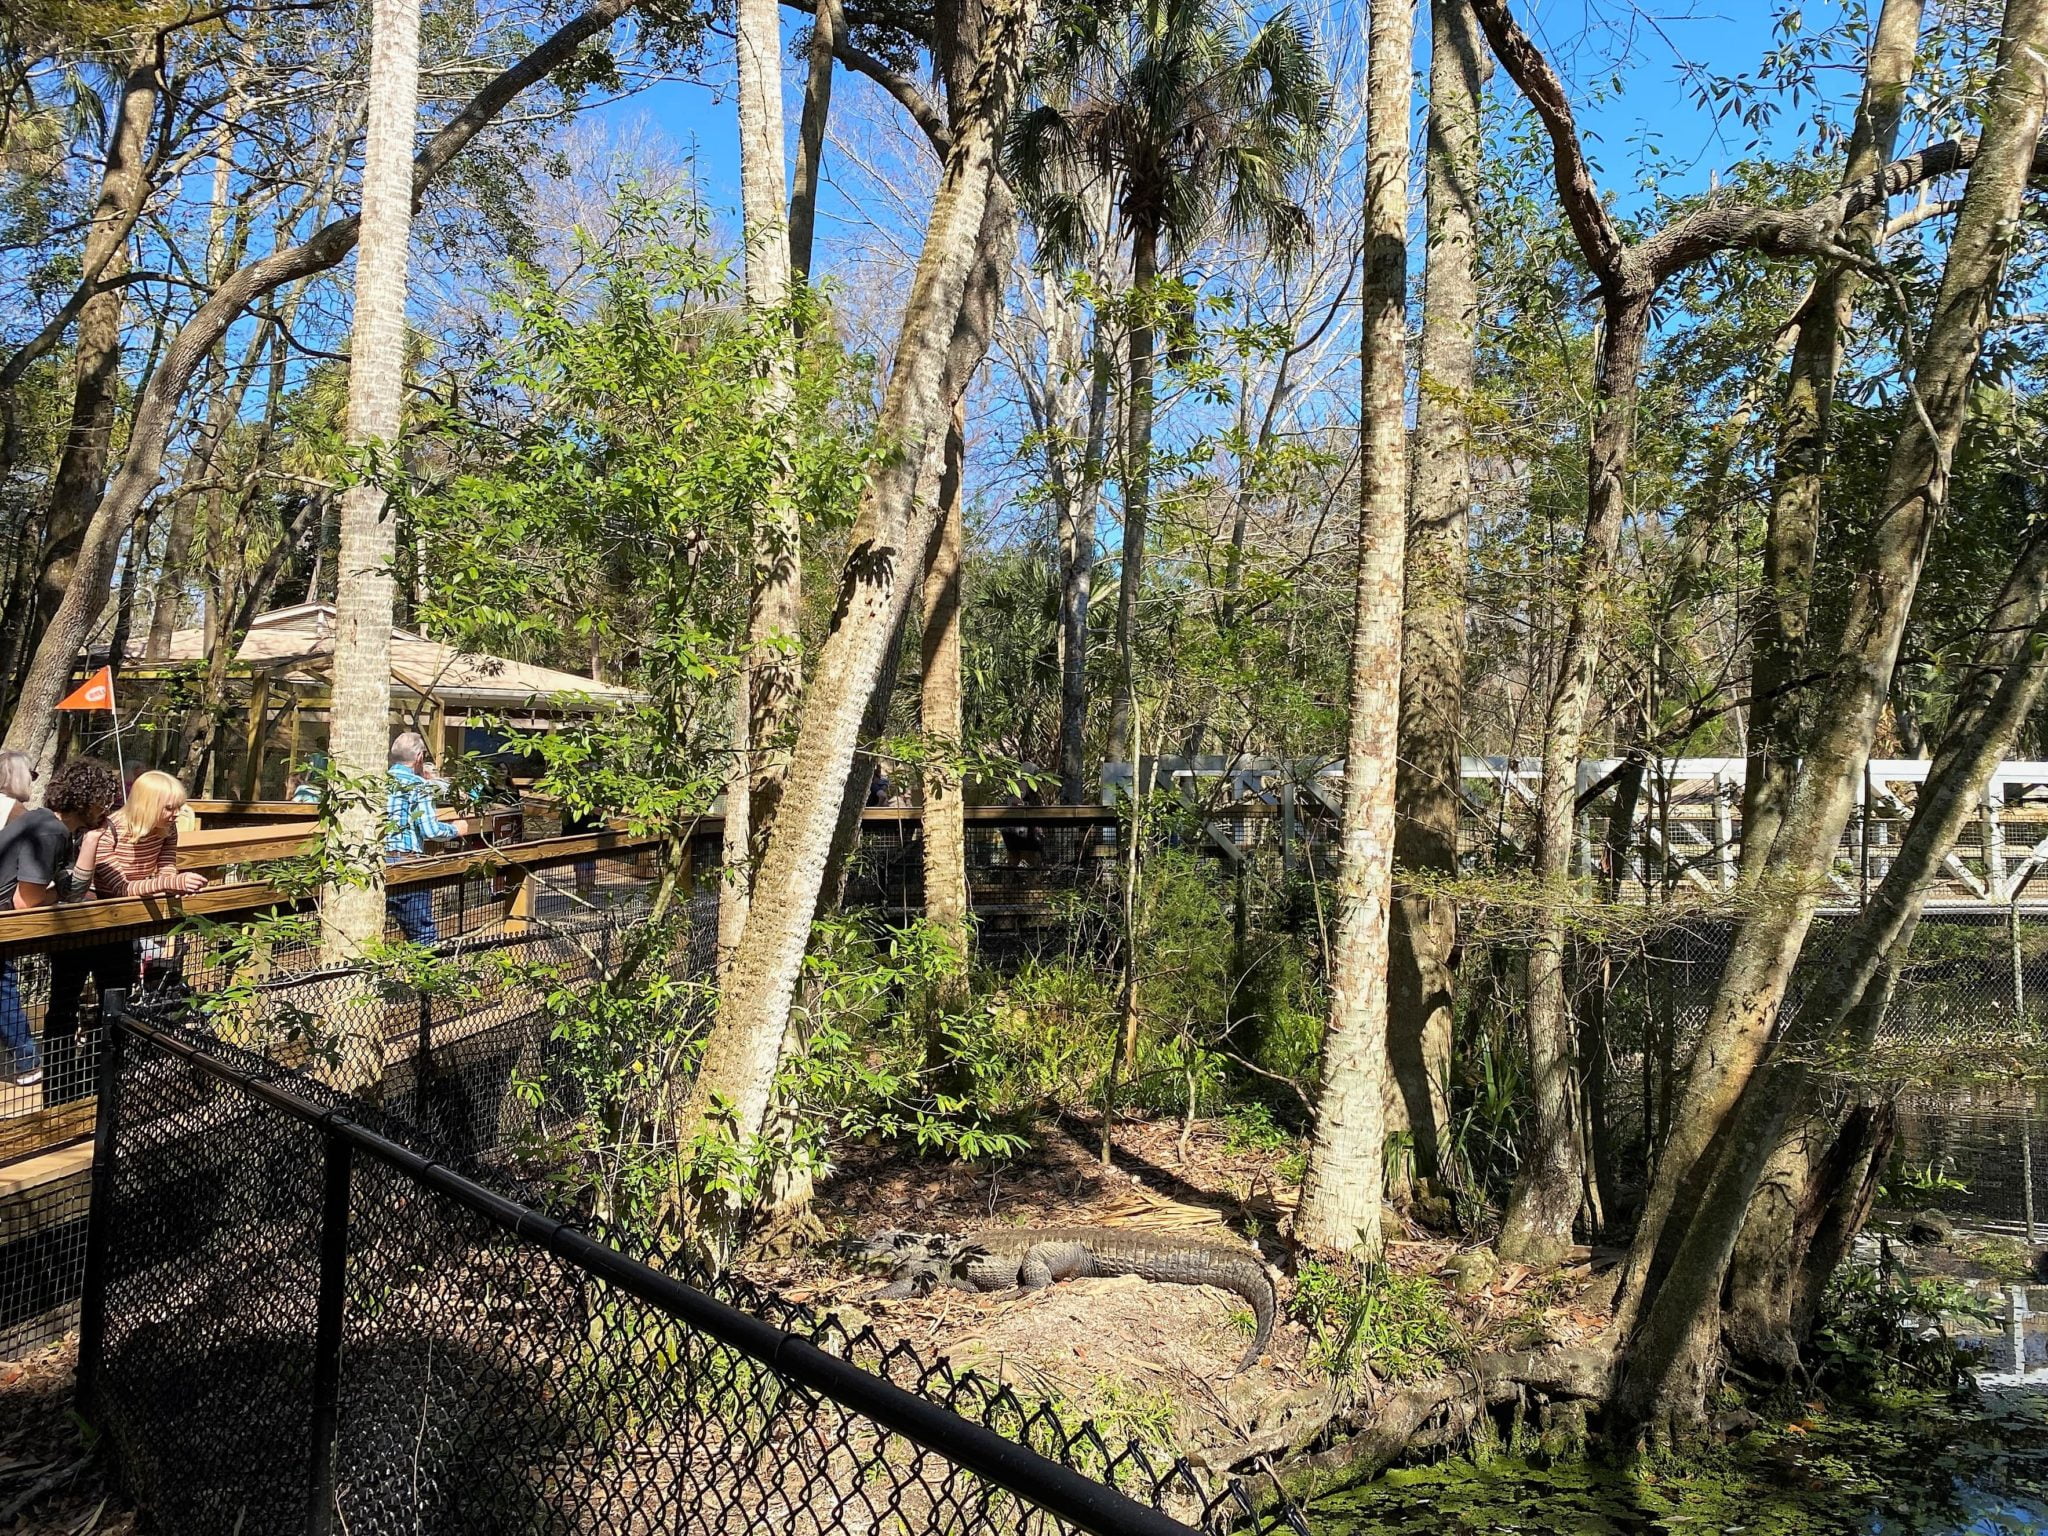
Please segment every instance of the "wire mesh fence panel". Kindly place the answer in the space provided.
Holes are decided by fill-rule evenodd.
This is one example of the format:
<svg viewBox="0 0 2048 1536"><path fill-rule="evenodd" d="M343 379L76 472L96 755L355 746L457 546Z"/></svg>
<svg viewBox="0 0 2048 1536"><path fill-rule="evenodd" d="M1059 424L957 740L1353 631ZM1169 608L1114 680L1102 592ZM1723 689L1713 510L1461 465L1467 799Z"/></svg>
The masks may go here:
<svg viewBox="0 0 2048 1536"><path fill-rule="evenodd" d="M351 1532L600 1532L620 1536L659 1532L742 1533L769 1527L803 1536L863 1536L870 1532L1058 1532L1073 1528L713 1338L551 1255L516 1240L368 1160L356 1170L336 1475L339 1523Z"/></svg>
<svg viewBox="0 0 2048 1536"><path fill-rule="evenodd" d="M322 1156L318 1131L130 1040L120 1085L106 1195L104 1343L95 1374L95 1416L130 1491L164 1529L183 1532L301 1530L307 1508Z"/></svg>
<svg viewBox="0 0 2048 1536"><path fill-rule="evenodd" d="M81 1367L124 1479L165 1528L191 1533L328 1529L356 1532L736 1532L772 1528L819 1536L1146 1531L1220 1530L1250 1510L1248 1495L1064 1419L1054 1408L728 1277L692 1288L507 1197L524 1193L515 1163L472 1148L466 1177L443 1160L444 1126L411 1121L412 1099L387 1082L381 1104L357 1101L309 1071L185 1029L163 1015L122 1024L105 1156L103 1343Z"/></svg>

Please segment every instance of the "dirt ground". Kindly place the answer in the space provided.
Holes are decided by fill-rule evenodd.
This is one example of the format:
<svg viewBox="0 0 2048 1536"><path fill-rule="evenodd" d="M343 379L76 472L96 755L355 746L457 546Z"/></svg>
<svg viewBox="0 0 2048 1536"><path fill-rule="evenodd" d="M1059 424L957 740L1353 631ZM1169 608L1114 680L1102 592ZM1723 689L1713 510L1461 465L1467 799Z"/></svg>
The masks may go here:
<svg viewBox="0 0 2048 1536"><path fill-rule="evenodd" d="M23 1536L131 1536L138 1528L134 1513L108 1484L101 1461L89 1453L82 1426L72 1413L76 1335L20 1359L0 1362L0 1532Z"/></svg>
<svg viewBox="0 0 2048 1536"><path fill-rule="evenodd" d="M992 1374L1105 1430L1194 1453L1197 1460L1231 1460L1231 1448L1327 1413L1330 1380L1307 1329L1288 1317L1296 1286L1276 1231L1298 1198L1287 1148L1244 1147L1222 1122L1197 1123L1183 1148L1179 1120L1120 1124L1111 1167L1097 1158L1098 1125L1070 1120L1038 1127L1030 1154L1001 1168L935 1161L883 1147L853 1148L817 1190L815 1213L833 1239L892 1228L957 1234L999 1227L1097 1225L1198 1232L1205 1239L1258 1245L1279 1290L1281 1316L1265 1354L1253 1369L1233 1375L1253 1324L1239 1297L1213 1288L1154 1284L1132 1277L1067 1281L1036 1294L983 1296L950 1291L900 1301L874 1298L882 1276L839 1258L833 1242L745 1265L751 1277L915 1346L921 1355ZM1562 1275L1541 1280L1516 1267L1494 1272L1483 1258L1455 1285L1449 1269L1464 1247L1388 1212L1388 1265L1399 1274L1436 1276L1462 1353L1578 1342L1598 1329L1614 1255L1585 1252Z"/></svg>

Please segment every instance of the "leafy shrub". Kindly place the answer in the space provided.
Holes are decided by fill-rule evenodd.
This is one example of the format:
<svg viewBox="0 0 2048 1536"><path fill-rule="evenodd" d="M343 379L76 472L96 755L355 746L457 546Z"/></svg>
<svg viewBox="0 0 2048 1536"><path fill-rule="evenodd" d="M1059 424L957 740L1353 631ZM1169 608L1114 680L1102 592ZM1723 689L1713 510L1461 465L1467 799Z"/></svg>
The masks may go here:
<svg viewBox="0 0 2048 1536"><path fill-rule="evenodd" d="M1310 1359L1334 1379L1342 1379L1367 1369L1382 1379L1403 1380L1424 1376L1462 1357L1464 1338L1445 1306L1442 1288L1428 1276L1402 1275L1377 1262L1358 1267L1310 1262L1301 1265L1291 1311L1311 1334Z"/></svg>
<svg viewBox="0 0 2048 1536"><path fill-rule="evenodd" d="M1843 1265L1829 1281L1815 1335L1816 1377L1830 1389L1862 1397L1909 1387L1970 1392L1972 1356L1949 1337L1942 1325L1947 1318L1988 1326L1996 1320L1990 1306L1966 1286L1948 1278L1912 1278L1888 1255L1875 1264Z"/></svg>

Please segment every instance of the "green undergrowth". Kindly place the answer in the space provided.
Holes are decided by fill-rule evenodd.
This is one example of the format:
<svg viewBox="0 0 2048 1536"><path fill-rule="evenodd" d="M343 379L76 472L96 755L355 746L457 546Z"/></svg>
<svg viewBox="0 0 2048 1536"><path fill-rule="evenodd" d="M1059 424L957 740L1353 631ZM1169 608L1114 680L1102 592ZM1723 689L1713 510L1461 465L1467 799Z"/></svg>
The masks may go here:
<svg viewBox="0 0 2048 1536"><path fill-rule="evenodd" d="M1518 1532L1533 1536L1696 1536L1700 1533L1752 1536L1978 1536L2044 1536L2048 1531L2048 1394L2006 1393L1967 1403L1930 1393L1897 1395L1851 1415L1830 1413L1765 1424L1722 1449L1687 1460L1615 1464L1577 1458L1552 1462L1510 1451L1388 1472L1381 1480L1319 1501L1310 1511L1314 1536L1438 1536L1459 1531Z"/></svg>
<svg viewBox="0 0 2048 1536"><path fill-rule="evenodd" d="M1462 1359L1467 1349L1465 1337L1448 1310L1442 1285L1428 1276L1400 1274L1382 1263L1359 1267L1306 1262L1300 1267L1291 1311L1309 1332L1311 1362L1339 1381L1367 1370L1381 1380L1404 1381L1430 1375Z"/></svg>

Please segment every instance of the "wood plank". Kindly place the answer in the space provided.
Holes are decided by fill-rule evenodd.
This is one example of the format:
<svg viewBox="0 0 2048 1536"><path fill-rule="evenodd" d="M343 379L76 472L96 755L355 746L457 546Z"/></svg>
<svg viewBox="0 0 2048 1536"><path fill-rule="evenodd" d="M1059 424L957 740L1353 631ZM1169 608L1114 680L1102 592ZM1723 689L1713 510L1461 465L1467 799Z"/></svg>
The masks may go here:
<svg viewBox="0 0 2048 1536"><path fill-rule="evenodd" d="M45 1108L0 1121L0 1161L4 1161L91 1134L96 1116L96 1099L88 1098ZM16 1091L39 1096L42 1089L38 1086Z"/></svg>

